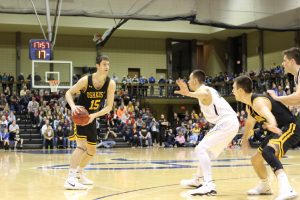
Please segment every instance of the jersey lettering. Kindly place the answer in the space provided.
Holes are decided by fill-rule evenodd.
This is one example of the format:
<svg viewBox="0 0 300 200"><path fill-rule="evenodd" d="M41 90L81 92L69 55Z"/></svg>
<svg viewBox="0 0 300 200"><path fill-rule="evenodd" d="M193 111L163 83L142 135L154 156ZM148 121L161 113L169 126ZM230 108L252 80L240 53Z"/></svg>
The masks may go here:
<svg viewBox="0 0 300 200"><path fill-rule="evenodd" d="M87 98L103 98L104 93L103 95L103 93L105 92L87 92L86 95L87 93Z"/></svg>

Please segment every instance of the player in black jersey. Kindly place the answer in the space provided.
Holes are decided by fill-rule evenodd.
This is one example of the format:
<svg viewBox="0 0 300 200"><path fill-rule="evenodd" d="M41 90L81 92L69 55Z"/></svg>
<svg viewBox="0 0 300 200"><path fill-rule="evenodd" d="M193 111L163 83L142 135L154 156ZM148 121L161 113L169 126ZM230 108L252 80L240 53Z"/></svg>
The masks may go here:
<svg viewBox="0 0 300 200"><path fill-rule="evenodd" d="M286 105L291 106L296 106L300 105L300 86L297 85L300 84L300 49L294 47L283 51L283 55L284 55L282 64L285 70L285 72L291 73L294 77L295 84L297 88L295 92L289 95L285 96L276 96L274 90L268 90L267 92L276 100L281 102Z"/></svg>
<svg viewBox="0 0 300 200"><path fill-rule="evenodd" d="M77 113L84 107L89 113L90 120L85 126L78 126L74 125L74 133L69 139L76 139L77 146L71 157L69 173L68 177L63 186L67 189L75 189L79 190L83 189L87 189L87 185L93 184L93 182L84 176L82 172L84 167L87 165L96 152L96 141L97 137L96 126L96 118L104 115L110 112L113 106L114 96L116 86L115 82L108 77L108 73L110 65L108 56L99 55L96 59L96 66L97 70L95 73L83 77L67 91L65 97L70 106L73 113ZM80 95L77 103L75 105L72 94L73 95L80 93ZM100 110L100 107L105 102L105 106Z"/></svg>
<svg viewBox="0 0 300 200"><path fill-rule="evenodd" d="M252 156L251 161L256 173L261 180L260 184L254 188L249 190L247 194L251 195L272 194L268 178L266 166L264 164L264 160L269 164L277 177L279 188L279 195L276 200L295 198L297 194L290 185L286 174L280 161L280 159L287 151L289 149L300 141L300 129L296 122L295 118L288 108L281 103L275 100L268 95L256 94L252 93L252 80L247 76L241 76L234 79L233 89L233 93L235 96L236 100L246 104L246 108L248 115L245 126L245 132L242 139L242 148L245 152L249 147L249 143L248 138L256 122L261 123L269 132L269 134L261 144L256 154Z"/></svg>

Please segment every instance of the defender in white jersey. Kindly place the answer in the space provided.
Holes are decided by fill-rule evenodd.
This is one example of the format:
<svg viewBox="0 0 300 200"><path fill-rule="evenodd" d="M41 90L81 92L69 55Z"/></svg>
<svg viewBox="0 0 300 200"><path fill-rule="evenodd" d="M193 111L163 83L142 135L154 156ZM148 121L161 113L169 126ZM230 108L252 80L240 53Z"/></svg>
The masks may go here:
<svg viewBox="0 0 300 200"><path fill-rule="evenodd" d="M176 82L181 90L175 92L175 93L190 97L197 98L202 112L207 121L215 125L207 134L200 143L196 146L195 151L196 155L199 160L199 164L195 178L188 180L181 180L181 186L188 186L197 187L197 189L191 190L185 193L184 195L216 195L216 187L212 180L211 159L218 157L223 150L232 140L237 133L239 128L239 123L235 112L224 98L220 96L216 90L205 85L205 73L201 70L195 70L190 75L188 83L191 93L189 90L186 83L182 80L177 80Z"/></svg>
<svg viewBox="0 0 300 200"><path fill-rule="evenodd" d="M291 73L294 77L294 79L296 87L296 91L293 93L289 95L285 96L276 96L274 90L269 90L267 91L271 97L277 101L279 101L284 104L288 106L299 106L300 104L300 86L299 88L300 80L300 49L295 47L283 51L283 60L282 65L287 73Z"/></svg>

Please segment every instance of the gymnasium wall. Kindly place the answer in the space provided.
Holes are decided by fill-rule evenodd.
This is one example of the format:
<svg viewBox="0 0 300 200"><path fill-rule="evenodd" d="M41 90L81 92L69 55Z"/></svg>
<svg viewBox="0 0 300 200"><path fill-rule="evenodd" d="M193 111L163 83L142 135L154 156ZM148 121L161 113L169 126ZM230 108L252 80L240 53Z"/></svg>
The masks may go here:
<svg viewBox="0 0 300 200"><path fill-rule="evenodd" d="M16 71L16 55L15 38L15 34L13 33L8 33L0 32L0 71L2 75L4 71L6 74L10 73L14 75L15 75Z"/></svg>
<svg viewBox="0 0 300 200"><path fill-rule="evenodd" d="M268 69L273 66L273 63L276 63L276 65L280 65L282 62L283 57L282 55L282 51L291 47L295 46L294 42L295 34L294 32L264 32L264 63L265 69Z"/></svg>
<svg viewBox="0 0 300 200"><path fill-rule="evenodd" d="M294 46L294 41L295 33L293 32L273 32L265 31L264 34L264 68L266 69L270 69L273 65L274 62L276 65L280 65L282 62L282 54L281 54L283 50L290 48ZM258 51L257 49L259 45L258 40L258 32L256 31L251 33L247 34L247 45L248 43L247 50L247 67L248 71L252 70L255 71L259 71L259 60Z"/></svg>
<svg viewBox="0 0 300 200"><path fill-rule="evenodd" d="M103 50L103 53L108 55L111 60L111 67L110 74L114 74L114 73L120 77L127 74L129 68L141 68L141 75L148 76L155 75L157 69L166 69L165 40L161 39L145 39L123 38L111 38ZM90 36L81 36L59 35L58 34L55 48L54 49L54 56L55 60L69 60L73 61L73 67L81 67L86 66L91 67L95 66L95 61L96 51L95 44ZM0 33L0 72L9 72L16 76L16 70L15 33ZM40 34L35 34L21 33L21 39L22 43L21 48L21 71L26 76L31 73L31 62L28 57L28 41L34 38L39 39L44 37Z"/></svg>
<svg viewBox="0 0 300 200"><path fill-rule="evenodd" d="M118 38L111 38L102 51L111 58L111 69L110 74L116 74L120 78L128 73L128 68L141 68L141 75L148 77L156 74L156 69L166 69L166 48L164 39ZM58 35L55 48L54 56L55 60L72 60L74 67L81 67L86 66L91 67L95 65L95 58L96 54L95 45L90 36ZM264 32L264 60L266 69L272 66L273 62L279 65L282 61L281 51L290 47L294 46L294 32ZM215 75L222 71L226 71L225 50L225 40L212 39L214 40L204 41L204 69L208 75ZM0 32L0 72L4 72L11 73L16 76L16 60L15 37L15 33ZM247 52L248 56L247 61L247 65L248 71L253 70L258 72L259 60L257 52L258 40L258 34L255 30L254 32L247 34L247 41L248 45ZM34 38L43 38L41 34L35 34L21 33L21 71L26 77L31 71L31 62L28 57L28 40Z"/></svg>
<svg viewBox="0 0 300 200"><path fill-rule="evenodd" d="M227 41L214 39L213 40L207 41L205 45L204 46L204 69L203 69L206 73L208 75L213 76L218 75L222 70L222 72L227 71L226 68L227 70L225 63L225 54L226 50L225 49L226 46L225 43Z"/></svg>
<svg viewBox="0 0 300 200"><path fill-rule="evenodd" d="M259 71L259 60L257 48L259 43L258 42L258 32L256 31L249 34L247 34L247 71L251 71L251 70L255 71Z"/></svg>

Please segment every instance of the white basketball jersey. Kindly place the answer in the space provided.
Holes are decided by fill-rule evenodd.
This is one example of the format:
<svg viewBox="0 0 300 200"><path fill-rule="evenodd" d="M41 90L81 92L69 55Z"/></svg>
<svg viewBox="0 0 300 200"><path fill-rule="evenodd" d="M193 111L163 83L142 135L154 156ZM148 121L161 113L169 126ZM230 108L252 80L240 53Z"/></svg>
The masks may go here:
<svg viewBox="0 0 300 200"><path fill-rule="evenodd" d="M222 97L219 94L216 90L211 87L203 85L198 89L198 90L203 87L204 87L210 91L212 97L212 101L210 105L203 105L200 100L198 100L199 102L200 108L206 120L211 123L216 124L219 120L219 122L228 117L237 117L236 113L235 112L226 100Z"/></svg>
<svg viewBox="0 0 300 200"><path fill-rule="evenodd" d="M300 70L299 68L297 75L298 76L294 76L294 78L295 86L298 87L300 80L300 75L299 77Z"/></svg>

